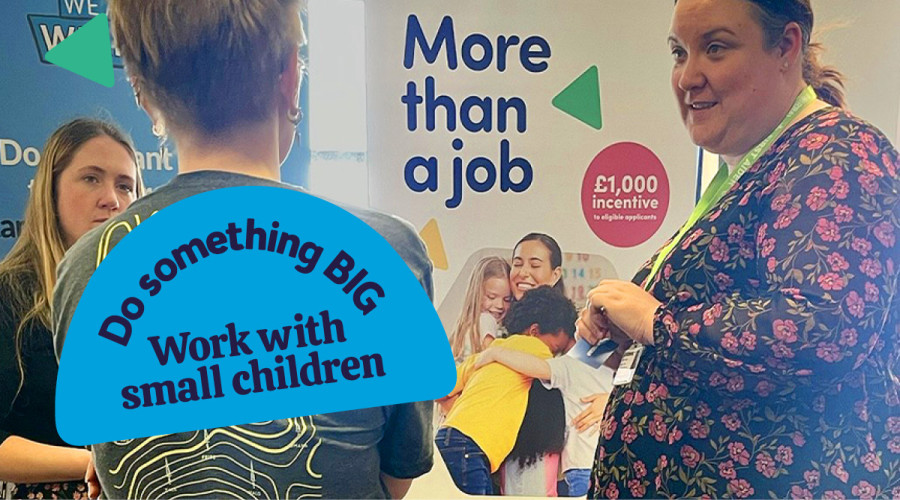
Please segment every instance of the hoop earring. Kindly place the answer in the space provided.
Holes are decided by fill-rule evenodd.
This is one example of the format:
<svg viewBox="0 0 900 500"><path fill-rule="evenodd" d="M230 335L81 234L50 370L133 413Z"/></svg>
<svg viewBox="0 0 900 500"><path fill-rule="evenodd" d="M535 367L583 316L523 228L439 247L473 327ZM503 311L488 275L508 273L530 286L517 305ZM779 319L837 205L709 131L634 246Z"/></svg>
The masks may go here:
<svg viewBox="0 0 900 500"><path fill-rule="evenodd" d="M152 126L152 131L153 135L159 138L163 138L166 134L165 126L159 122L155 122Z"/></svg>
<svg viewBox="0 0 900 500"><path fill-rule="evenodd" d="M295 107L290 110L287 117L290 122L296 127L297 127L302 120L304 116L302 111L299 107Z"/></svg>
<svg viewBox="0 0 900 500"><path fill-rule="evenodd" d="M288 113L287 117L289 121L294 127L294 141L299 144L300 140L299 125L303 119L303 114L302 110L298 107L293 107Z"/></svg>

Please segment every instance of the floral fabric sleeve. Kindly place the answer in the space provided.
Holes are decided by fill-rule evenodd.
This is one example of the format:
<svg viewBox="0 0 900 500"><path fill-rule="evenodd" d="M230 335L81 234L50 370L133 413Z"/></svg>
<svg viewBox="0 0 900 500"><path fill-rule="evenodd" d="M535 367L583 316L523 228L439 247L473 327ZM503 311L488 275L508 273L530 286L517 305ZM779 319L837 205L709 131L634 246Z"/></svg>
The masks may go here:
<svg viewBox="0 0 900 500"><path fill-rule="evenodd" d="M761 190L756 240L756 274L761 282L755 297L738 291L710 303L684 304L677 295L657 310L654 337L659 354L716 389L729 393L751 392L763 397L805 385L834 384L863 362L882 337L897 287L898 251L895 232L900 225L896 152L887 144L878 144L871 134L843 129L844 135L809 134L800 141L799 153L779 163L770 179L777 179ZM715 260L715 243L699 249Z"/></svg>

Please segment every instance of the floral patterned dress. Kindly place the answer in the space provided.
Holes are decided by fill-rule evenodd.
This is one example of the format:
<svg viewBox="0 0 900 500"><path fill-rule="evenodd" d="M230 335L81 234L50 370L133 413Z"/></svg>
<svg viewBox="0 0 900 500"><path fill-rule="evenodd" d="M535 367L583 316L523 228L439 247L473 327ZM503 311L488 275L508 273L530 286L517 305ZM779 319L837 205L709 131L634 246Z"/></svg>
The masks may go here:
<svg viewBox="0 0 900 500"><path fill-rule="evenodd" d="M651 291L662 303L654 322L654 346L645 349L633 382L615 389L607 407L592 476L590 497L755 497L846 498L900 497L900 366L897 341L900 336L900 296L897 292L900 251L896 241L900 227L898 153L877 129L842 111L829 107L811 114L787 130L700 221L668 257ZM648 273L647 264L634 280L641 281Z"/></svg>

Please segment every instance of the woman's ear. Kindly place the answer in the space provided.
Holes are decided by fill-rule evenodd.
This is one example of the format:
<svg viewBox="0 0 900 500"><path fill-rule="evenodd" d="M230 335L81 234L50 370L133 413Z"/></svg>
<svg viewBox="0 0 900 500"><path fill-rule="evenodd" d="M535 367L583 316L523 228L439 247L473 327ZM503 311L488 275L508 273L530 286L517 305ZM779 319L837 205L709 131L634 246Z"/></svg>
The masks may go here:
<svg viewBox="0 0 900 500"><path fill-rule="evenodd" d="M556 267L552 272L552 282L551 286L555 286L558 282L562 275L562 271L561 267Z"/></svg>
<svg viewBox="0 0 900 500"><path fill-rule="evenodd" d="M797 22L788 22L785 26L780 40L777 47L779 51L779 55L783 58L783 64L789 66L802 57L803 39L803 34L802 29Z"/></svg>

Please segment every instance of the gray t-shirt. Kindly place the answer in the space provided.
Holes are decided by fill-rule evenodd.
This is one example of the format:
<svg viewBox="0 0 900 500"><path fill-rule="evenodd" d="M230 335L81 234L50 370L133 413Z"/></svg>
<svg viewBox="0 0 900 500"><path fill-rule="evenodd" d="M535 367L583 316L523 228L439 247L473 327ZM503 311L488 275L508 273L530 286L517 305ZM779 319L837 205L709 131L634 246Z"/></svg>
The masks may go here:
<svg viewBox="0 0 900 500"><path fill-rule="evenodd" d="M389 496L379 477L381 472L397 478L415 478L432 469L432 402L420 402L265 422L93 445L94 462L105 494L113 498L188 497L295 498L306 495L329 498L376 498ZM109 245L100 245L104 227L98 227L83 236L68 252L58 268L58 278L53 300L54 341L57 357L61 354L69 325L80 298L93 272L108 252L127 232L113 231ZM236 186L270 186L300 189L270 180L221 171L202 171L182 174L129 207L108 224L124 221L133 226L165 207L190 196L215 189ZM412 227L396 217L365 209L342 207L372 227L392 245L432 299L432 268L423 244Z"/></svg>

